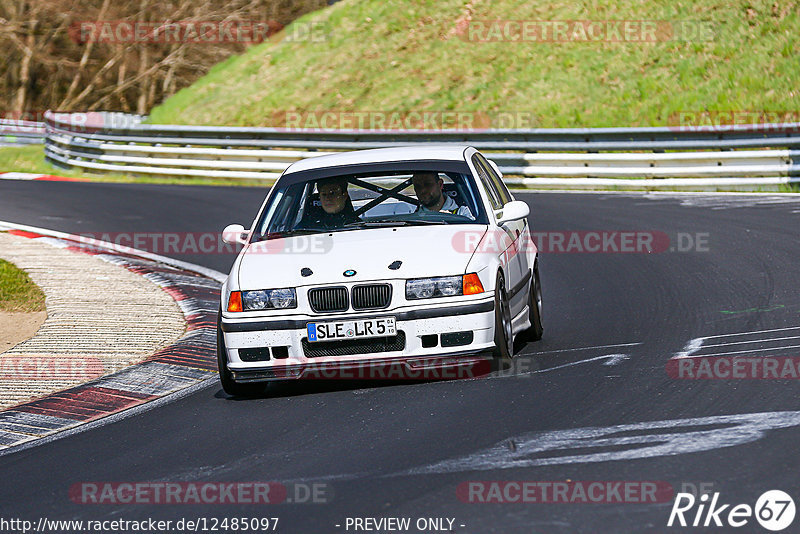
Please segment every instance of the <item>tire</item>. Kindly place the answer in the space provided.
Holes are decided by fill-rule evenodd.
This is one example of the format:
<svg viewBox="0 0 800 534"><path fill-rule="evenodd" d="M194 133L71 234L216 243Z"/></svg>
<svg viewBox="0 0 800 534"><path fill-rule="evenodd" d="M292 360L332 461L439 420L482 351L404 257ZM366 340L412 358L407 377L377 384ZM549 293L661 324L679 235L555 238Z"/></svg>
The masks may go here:
<svg viewBox="0 0 800 534"><path fill-rule="evenodd" d="M505 286L503 275L498 273L495 291L495 326L493 355L496 359L508 361L513 357L513 335L510 309Z"/></svg>
<svg viewBox="0 0 800 534"><path fill-rule="evenodd" d="M258 395L264 391L264 384L256 383L250 383L242 384L234 381L232 374L227 365L227 353L224 342L224 337L221 328L221 311L219 312L217 324L217 356L220 382L224 391L229 395L250 397Z"/></svg>
<svg viewBox="0 0 800 534"><path fill-rule="evenodd" d="M541 288L538 265L534 265L533 274L531 280L531 286L529 290L529 319L531 326L525 332L524 339L531 342L540 340L543 336L542 315L542 299Z"/></svg>

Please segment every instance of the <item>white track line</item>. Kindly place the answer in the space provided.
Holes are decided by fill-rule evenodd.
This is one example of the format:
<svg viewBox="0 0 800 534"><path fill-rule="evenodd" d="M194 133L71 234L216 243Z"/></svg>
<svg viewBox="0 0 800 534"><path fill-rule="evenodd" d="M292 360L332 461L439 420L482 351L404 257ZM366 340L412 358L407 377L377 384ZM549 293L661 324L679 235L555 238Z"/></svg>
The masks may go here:
<svg viewBox="0 0 800 534"><path fill-rule="evenodd" d="M691 339L682 350L674 354L671 359L694 358L708 357L756 352L760 352L798 348L798 345L781 346L772 348L754 349L743 351L735 351L720 353L710 353L700 354L700 351L706 348L717 347L724 347L747 344L766 343L795 339L800 339L800 336L788 336L776 338L765 337L751 340L739 341L733 341L708 345L704 344L705 340L727 338L734 338L743 336L793 331L800 330L800 326L790 327L753 331L705 336Z"/></svg>
<svg viewBox="0 0 800 534"><path fill-rule="evenodd" d="M508 370L502 370L493 376L480 377L481 380L490 380L516 378L539 374L592 362L603 360L608 360L602 364L608 366L613 366L631 358L629 354L622 354L614 353L590 358L568 363L553 367L540 369L536 369L528 371L514 372L509 373ZM515 364L512 362L511 367L512 371Z"/></svg>
<svg viewBox="0 0 800 534"><path fill-rule="evenodd" d="M704 340L727 337L741 336L755 334L795 330L800 330L800 325L795 327L790 327L773 329L754 331L735 333L717 335L707 336L700 338Z"/></svg>
<svg viewBox="0 0 800 534"><path fill-rule="evenodd" d="M735 354L740 354L758 352L781 350L785 349L800 348L800 345L791 345L789 346L783 346L771 348L754 349L739 351L735 351L719 353L701 354L692 354L683 357L685 358L697 358L714 357L730 355Z"/></svg>
<svg viewBox="0 0 800 534"><path fill-rule="evenodd" d="M605 345L593 346L576 348L564 349L553 350L547 351L537 351L524 353L520 353L520 355L533 355L550 354L567 352L580 351L586 350L607 348L624 347L640 345L643 343L637 342L635 343L611 344Z"/></svg>
<svg viewBox="0 0 800 534"><path fill-rule="evenodd" d="M772 338L751 340L717 344L707 345L703 345L703 348L716 347L722 347L726 346L746 344L763 343L786 340L795 339L800 339L800 336L788 336L786 337Z"/></svg>
<svg viewBox="0 0 800 534"><path fill-rule="evenodd" d="M610 361L604 363L604 365L615 365L631 357L629 355L619 354L608 354L610 355L605 355L568 363L554 367L532 371L523 374L537 374L551 371L574 366L582 364L605 359ZM519 374L514 376L520 376Z"/></svg>

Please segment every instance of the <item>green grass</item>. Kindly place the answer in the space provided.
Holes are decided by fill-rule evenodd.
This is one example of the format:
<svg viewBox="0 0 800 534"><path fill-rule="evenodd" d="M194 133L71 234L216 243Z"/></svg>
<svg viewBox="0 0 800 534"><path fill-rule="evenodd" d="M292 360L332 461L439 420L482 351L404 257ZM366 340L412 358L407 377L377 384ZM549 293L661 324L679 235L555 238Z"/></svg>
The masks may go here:
<svg viewBox="0 0 800 534"><path fill-rule="evenodd" d="M634 0L623 2L604 0L529 2L522 0L471 2L452 0L343 0L332 7L304 16L286 30L315 22L324 26L329 38L321 42L279 40L258 45L215 66L207 75L151 111L153 123L264 126L282 126L286 112L354 111L385 112L454 111L486 113L490 118L504 112L531 118L525 126L543 127L667 126L676 113L706 111L769 111L797 113L800 108L800 6L799 0ZM470 19L474 21L501 20L623 20L706 21L713 30L710 40L643 43L639 42L472 42L458 35L458 23Z"/></svg>
<svg viewBox="0 0 800 534"><path fill-rule="evenodd" d="M26 273L11 263L0 259L0 311L19 312L33 312L45 310L45 295L41 290L29 277Z"/></svg>
<svg viewBox="0 0 800 534"><path fill-rule="evenodd" d="M44 159L42 146L37 145L18 147L0 147L0 172L22 172L51 175L88 180L98 182L133 183L175 184L186 185L233 185L259 187L270 186L275 180L249 180L214 178L180 177L166 177L112 173L95 174L75 169L69 170L54 166Z"/></svg>

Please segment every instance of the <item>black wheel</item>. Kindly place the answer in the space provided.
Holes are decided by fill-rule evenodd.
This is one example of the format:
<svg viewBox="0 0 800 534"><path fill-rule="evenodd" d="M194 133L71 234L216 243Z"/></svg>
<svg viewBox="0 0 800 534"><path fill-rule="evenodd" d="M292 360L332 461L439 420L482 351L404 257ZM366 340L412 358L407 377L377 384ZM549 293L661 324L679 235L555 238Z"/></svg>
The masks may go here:
<svg viewBox="0 0 800 534"><path fill-rule="evenodd" d="M513 356L513 335L510 308L502 274L498 274L497 279L495 293L495 330L494 339L495 347L492 351L495 358L503 360L510 360Z"/></svg>
<svg viewBox="0 0 800 534"><path fill-rule="evenodd" d="M241 384L234 381L232 374L228 368L227 363L227 353L224 342L224 337L221 328L221 311L218 316L217 327L217 356L220 382L225 393L234 396L254 396L264 392L264 384L254 383Z"/></svg>
<svg viewBox="0 0 800 534"><path fill-rule="evenodd" d="M533 271L529 293L529 320L531 324L530 328L525 331L525 341L537 341L541 339L543 334L542 317L542 296L538 265L535 265Z"/></svg>

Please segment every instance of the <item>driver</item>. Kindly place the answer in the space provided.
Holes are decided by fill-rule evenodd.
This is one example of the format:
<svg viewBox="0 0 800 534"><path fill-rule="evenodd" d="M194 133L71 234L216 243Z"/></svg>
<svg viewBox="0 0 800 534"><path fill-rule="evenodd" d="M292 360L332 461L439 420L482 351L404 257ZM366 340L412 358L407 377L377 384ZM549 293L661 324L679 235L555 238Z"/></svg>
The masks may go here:
<svg viewBox="0 0 800 534"><path fill-rule="evenodd" d="M321 212L314 213L308 219L304 219L303 226L308 227L320 227L329 229L341 227L346 224L361 221L355 214L353 206L347 190L348 184L345 178L336 177L320 180L317 184L317 189L319 193L320 203L322 208Z"/></svg>
<svg viewBox="0 0 800 534"><path fill-rule="evenodd" d="M412 174L412 181L415 193L421 204L417 211L420 212L438 212L447 213L464 216L474 220L474 217L467 206L459 206L451 197L443 195L443 188L444 182L437 172L420 172Z"/></svg>

